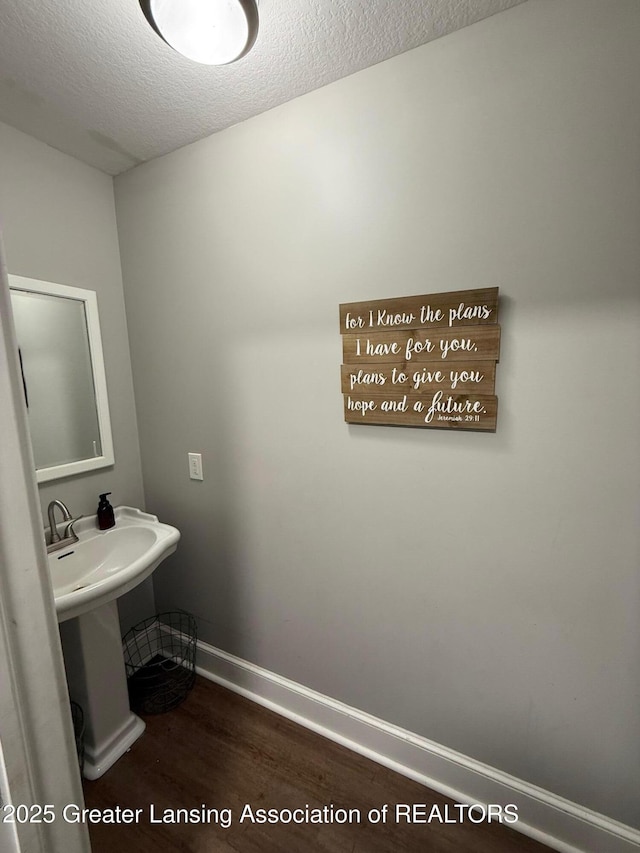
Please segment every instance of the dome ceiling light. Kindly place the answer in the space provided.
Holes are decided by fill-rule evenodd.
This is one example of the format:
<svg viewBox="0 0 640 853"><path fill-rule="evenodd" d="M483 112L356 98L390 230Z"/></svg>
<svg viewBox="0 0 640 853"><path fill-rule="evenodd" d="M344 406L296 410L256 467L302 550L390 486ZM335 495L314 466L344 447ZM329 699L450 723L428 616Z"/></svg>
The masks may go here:
<svg viewBox="0 0 640 853"><path fill-rule="evenodd" d="M257 0L140 0L140 4L148 22L167 44L186 57L196 62L208 65L224 65L234 62L247 54L256 40L259 21L258 17Z"/></svg>

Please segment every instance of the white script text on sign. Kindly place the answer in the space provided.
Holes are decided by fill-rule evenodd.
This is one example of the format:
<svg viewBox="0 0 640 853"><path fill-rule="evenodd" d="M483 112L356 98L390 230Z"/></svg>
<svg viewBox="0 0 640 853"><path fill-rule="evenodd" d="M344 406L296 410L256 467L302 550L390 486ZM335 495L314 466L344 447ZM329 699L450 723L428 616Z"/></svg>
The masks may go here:
<svg viewBox="0 0 640 853"><path fill-rule="evenodd" d="M487 359L496 362L499 358L500 336L500 326L461 327L454 330L402 330L395 332L378 332L353 335L343 335L343 355L344 363L408 362L441 362L447 360Z"/></svg>
<svg viewBox="0 0 640 853"><path fill-rule="evenodd" d="M340 325L341 335L366 331L377 331L406 329L452 327L482 324L496 324L498 320L498 288L480 289L352 303L340 304Z"/></svg>

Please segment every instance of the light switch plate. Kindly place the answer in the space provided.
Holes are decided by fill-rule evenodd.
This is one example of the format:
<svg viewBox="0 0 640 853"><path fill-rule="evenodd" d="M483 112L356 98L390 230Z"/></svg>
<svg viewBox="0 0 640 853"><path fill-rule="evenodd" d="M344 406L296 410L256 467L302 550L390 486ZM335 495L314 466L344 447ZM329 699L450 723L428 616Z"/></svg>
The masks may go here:
<svg viewBox="0 0 640 853"><path fill-rule="evenodd" d="M191 479L203 481L202 455L200 453L190 452L188 453L189 467L189 475Z"/></svg>

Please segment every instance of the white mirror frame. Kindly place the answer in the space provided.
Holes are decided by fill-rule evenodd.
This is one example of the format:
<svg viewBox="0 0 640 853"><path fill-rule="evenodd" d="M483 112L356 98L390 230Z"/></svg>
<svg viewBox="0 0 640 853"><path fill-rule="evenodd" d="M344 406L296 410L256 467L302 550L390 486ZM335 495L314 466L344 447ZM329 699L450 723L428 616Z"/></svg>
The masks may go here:
<svg viewBox="0 0 640 853"><path fill-rule="evenodd" d="M36 478L38 483L59 479L114 465L114 455L103 352L96 292L85 289L8 274L10 290L24 291L73 299L84 303L92 368L102 455L46 468L36 469Z"/></svg>

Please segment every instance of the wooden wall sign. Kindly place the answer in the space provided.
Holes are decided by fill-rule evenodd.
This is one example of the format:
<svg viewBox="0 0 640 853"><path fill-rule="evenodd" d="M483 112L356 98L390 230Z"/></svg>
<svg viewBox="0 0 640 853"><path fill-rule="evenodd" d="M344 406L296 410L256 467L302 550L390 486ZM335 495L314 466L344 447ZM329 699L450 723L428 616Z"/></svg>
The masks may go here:
<svg viewBox="0 0 640 853"><path fill-rule="evenodd" d="M341 389L343 394L345 422L352 423L480 430L495 430L497 421L497 398L495 394L495 374L500 352L500 327L498 323L498 287L344 304L340 305L340 327L343 344L343 363L341 367Z"/></svg>

